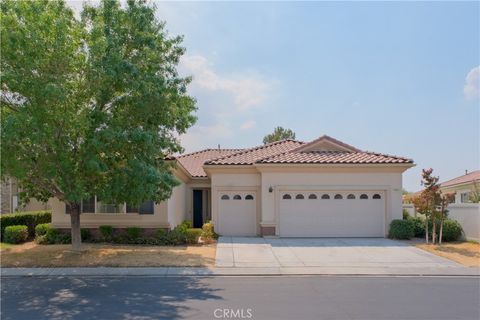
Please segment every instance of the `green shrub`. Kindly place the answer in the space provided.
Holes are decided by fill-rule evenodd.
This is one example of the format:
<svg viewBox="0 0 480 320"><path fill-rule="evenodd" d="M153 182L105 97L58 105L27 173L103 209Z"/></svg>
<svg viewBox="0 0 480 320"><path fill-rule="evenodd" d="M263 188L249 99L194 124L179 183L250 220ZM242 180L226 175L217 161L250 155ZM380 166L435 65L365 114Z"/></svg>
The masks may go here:
<svg viewBox="0 0 480 320"><path fill-rule="evenodd" d="M81 229L81 237L82 241L86 241L91 240L92 237L91 232L89 229Z"/></svg>
<svg viewBox="0 0 480 320"><path fill-rule="evenodd" d="M211 242L218 237L213 230L213 223L209 221L209 222L204 223L202 227L202 232L201 237L204 242L207 243Z"/></svg>
<svg viewBox="0 0 480 320"><path fill-rule="evenodd" d="M103 241L111 241L113 236L113 227L109 225L101 225L103 226L99 226L99 230L103 238Z"/></svg>
<svg viewBox="0 0 480 320"><path fill-rule="evenodd" d="M192 223L193 222L189 220L185 220L180 224L183 226L187 229L189 229L193 227Z"/></svg>
<svg viewBox="0 0 480 320"><path fill-rule="evenodd" d="M413 226L414 230L414 236L417 237L424 237L425 235L425 220L419 217L411 217L407 219L407 220L411 222Z"/></svg>
<svg viewBox="0 0 480 320"><path fill-rule="evenodd" d="M451 241L455 241L459 239L461 237L463 230L461 226L456 220L446 219L444 222L442 236L442 240L447 242Z"/></svg>
<svg viewBox="0 0 480 320"><path fill-rule="evenodd" d="M394 239L409 239L413 237L414 235L414 229L413 225L410 221L406 220L399 220L397 219L392 221L390 224L389 234L389 238Z"/></svg>
<svg viewBox="0 0 480 320"><path fill-rule="evenodd" d="M128 227L127 229L126 227L126 232L127 236L130 240L134 240L140 238L141 232L142 234L142 229L137 227Z"/></svg>
<svg viewBox="0 0 480 320"><path fill-rule="evenodd" d="M4 231L4 242L14 244L16 244L24 242L28 239L28 227L25 225L15 225L11 226L7 226Z"/></svg>
<svg viewBox="0 0 480 320"><path fill-rule="evenodd" d="M50 228L49 224L47 223L43 223L45 224L38 224L35 228L35 233L36 237L45 235Z"/></svg>
<svg viewBox="0 0 480 320"><path fill-rule="evenodd" d="M189 244L198 244L199 239L203 232L201 228L190 228L186 230L186 243Z"/></svg>
<svg viewBox="0 0 480 320"><path fill-rule="evenodd" d="M0 215L0 229L1 231L0 236L3 240L4 232L5 228L9 226L18 225L26 225L28 229L28 236L32 239L35 235L35 228L38 224L49 223L51 222L51 211L33 211L29 212L21 212L17 213L5 214Z"/></svg>
<svg viewBox="0 0 480 320"><path fill-rule="evenodd" d="M410 215L408 210L404 208L403 208L402 212L403 220L408 220L406 219L410 218Z"/></svg>

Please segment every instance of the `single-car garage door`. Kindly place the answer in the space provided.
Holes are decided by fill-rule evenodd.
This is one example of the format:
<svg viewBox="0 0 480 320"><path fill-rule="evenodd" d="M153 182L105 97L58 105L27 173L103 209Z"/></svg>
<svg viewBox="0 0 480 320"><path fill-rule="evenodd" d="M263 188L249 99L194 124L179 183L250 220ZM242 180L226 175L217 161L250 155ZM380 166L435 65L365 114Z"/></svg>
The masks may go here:
<svg viewBox="0 0 480 320"><path fill-rule="evenodd" d="M252 191L253 192L220 192L217 194L218 200L218 212L217 231L220 235L227 236L256 236L256 204L257 202L256 193Z"/></svg>
<svg viewBox="0 0 480 320"><path fill-rule="evenodd" d="M383 191L309 191L285 191L280 194L279 207L279 222L280 226L279 235L285 237L385 237L385 196Z"/></svg>

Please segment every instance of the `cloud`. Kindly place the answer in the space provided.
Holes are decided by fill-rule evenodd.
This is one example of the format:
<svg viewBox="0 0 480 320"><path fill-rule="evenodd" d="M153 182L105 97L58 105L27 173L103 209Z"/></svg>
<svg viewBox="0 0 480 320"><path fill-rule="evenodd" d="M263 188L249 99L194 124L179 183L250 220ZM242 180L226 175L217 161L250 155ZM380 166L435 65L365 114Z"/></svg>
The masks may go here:
<svg viewBox="0 0 480 320"><path fill-rule="evenodd" d="M252 128L256 125L256 121L252 120L249 120L245 122L240 125L240 129L245 130L251 129Z"/></svg>
<svg viewBox="0 0 480 320"><path fill-rule="evenodd" d="M465 99L469 100L473 100L479 97L480 95L480 65L471 69L467 75L465 79L464 89L463 90Z"/></svg>
<svg viewBox="0 0 480 320"><path fill-rule="evenodd" d="M258 72L251 71L240 74L223 75L213 69L213 65L204 57L200 55L195 55L191 56L187 55L181 58L180 68L188 74L193 74L193 80L192 85L207 91L218 92L222 92L231 96L233 101L234 106L237 111L247 111L257 107L261 107L264 102L268 99L269 93L273 86L274 81L261 76Z"/></svg>

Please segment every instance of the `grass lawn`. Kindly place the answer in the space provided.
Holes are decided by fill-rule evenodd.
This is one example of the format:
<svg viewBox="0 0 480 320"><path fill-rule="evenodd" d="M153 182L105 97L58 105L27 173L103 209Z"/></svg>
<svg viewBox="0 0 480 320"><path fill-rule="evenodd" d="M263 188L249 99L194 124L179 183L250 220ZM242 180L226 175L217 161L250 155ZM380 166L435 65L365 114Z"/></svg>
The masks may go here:
<svg viewBox="0 0 480 320"><path fill-rule="evenodd" d="M419 248L442 257L444 257L462 264L469 267L480 267L480 244L473 242L452 242L444 243L441 245L434 245L416 242L414 245Z"/></svg>
<svg viewBox="0 0 480 320"><path fill-rule="evenodd" d="M167 266L190 267L200 267L213 266L215 262L215 245L193 246L177 246L173 247L155 246L96 244L82 244L82 251L79 253L71 251L71 245L38 245L33 242L29 242L21 245L17 245L7 248L2 247L1 254L1 267L95 267L99 266L112 267L156 267Z"/></svg>

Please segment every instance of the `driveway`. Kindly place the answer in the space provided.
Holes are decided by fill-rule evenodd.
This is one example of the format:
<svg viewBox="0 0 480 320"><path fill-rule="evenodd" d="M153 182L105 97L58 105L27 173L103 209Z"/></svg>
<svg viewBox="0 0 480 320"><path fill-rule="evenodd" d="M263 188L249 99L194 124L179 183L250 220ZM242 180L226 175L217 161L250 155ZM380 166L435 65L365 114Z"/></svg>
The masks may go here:
<svg viewBox="0 0 480 320"><path fill-rule="evenodd" d="M216 267L258 268L319 267L360 268L420 268L425 269L449 267L463 268L463 266L455 262L432 254L417 248L392 240L380 238L280 238L240 237L220 237L217 247L216 256Z"/></svg>

